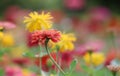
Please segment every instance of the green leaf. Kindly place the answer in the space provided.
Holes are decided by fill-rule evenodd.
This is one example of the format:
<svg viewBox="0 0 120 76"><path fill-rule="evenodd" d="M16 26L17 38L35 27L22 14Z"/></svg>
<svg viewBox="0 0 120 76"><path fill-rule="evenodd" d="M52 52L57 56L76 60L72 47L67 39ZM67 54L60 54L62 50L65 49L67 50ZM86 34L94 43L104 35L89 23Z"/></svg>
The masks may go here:
<svg viewBox="0 0 120 76"><path fill-rule="evenodd" d="M86 64L82 64L81 67L83 70L87 72L91 70L91 68L90 67L85 65Z"/></svg>
<svg viewBox="0 0 120 76"><path fill-rule="evenodd" d="M2 69L0 69L0 76L4 76L4 70Z"/></svg>
<svg viewBox="0 0 120 76"><path fill-rule="evenodd" d="M75 68L77 63L77 60L76 59L71 62L69 71L67 76L71 76L71 75Z"/></svg>
<svg viewBox="0 0 120 76"><path fill-rule="evenodd" d="M0 51L0 57L3 56L4 52L5 51Z"/></svg>
<svg viewBox="0 0 120 76"><path fill-rule="evenodd" d="M23 53L23 56L30 57L34 57L35 56L34 53L30 52L27 52Z"/></svg>

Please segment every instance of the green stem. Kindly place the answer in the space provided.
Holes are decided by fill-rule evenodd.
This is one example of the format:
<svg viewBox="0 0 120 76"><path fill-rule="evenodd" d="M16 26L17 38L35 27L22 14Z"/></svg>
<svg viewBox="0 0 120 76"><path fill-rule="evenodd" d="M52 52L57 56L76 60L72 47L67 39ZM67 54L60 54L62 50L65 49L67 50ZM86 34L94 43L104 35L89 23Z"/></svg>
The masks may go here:
<svg viewBox="0 0 120 76"><path fill-rule="evenodd" d="M49 41L48 37L45 42L45 47L47 52L49 56L52 61L62 73L64 76L66 75L64 71L62 69L53 58L50 53L48 49L47 45Z"/></svg>
<svg viewBox="0 0 120 76"><path fill-rule="evenodd" d="M39 62L40 60L39 65L39 72L41 76L42 72L41 73L42 69L42 65L41 54L42 52L40 51L42 51L40 46L39 58Z"/></svg>
<svg viewBox="0 0 120 76"><path fill-rule="evenodd" d="M93 71L93 67L92 58L92 53L89 53L90 59L90 67ZM90 76L93 76L93 72L92 73L91 71Z"/></svg>
<svg viewBox="0 0 120 76"><path fill-rule="evenodd" d="M117 48L115 38L115 32L114 31L110 31L110 35L111 41L112 44L114 49L116 49Z"/></svg>
<svg viewBox="0 0 120 76"><path fill-rule="evenodd" d="M117 76L117 72L112 72L113 76Z"/></svg>

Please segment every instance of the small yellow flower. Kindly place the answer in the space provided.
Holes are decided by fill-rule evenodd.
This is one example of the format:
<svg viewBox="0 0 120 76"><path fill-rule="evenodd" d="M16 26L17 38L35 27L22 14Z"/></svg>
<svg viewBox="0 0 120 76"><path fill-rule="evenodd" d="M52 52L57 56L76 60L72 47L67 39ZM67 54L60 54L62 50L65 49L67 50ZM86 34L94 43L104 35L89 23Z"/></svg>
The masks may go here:
<svg viewBox="0 0 120 76"><path fill-rule="evenodd" d="M12 35L8 34L4 34L3 38L2 39L1 44L6 47L13 46L14 44L14 40Z"/></svg>
<svg viewBox="0 0 120 76"><path fill-rule="evenodd" d="M56 76L54 74L50 74L50 76Z"/></svg>
<svg viewBox="0 0 120 76"><path fill-rule="evenodd" d="M22 72L23 76L32 76L32 72L26 69L23 69Z"/></svg>
<svg viewBox="0 0 120 76"><path fill-rule="evenodd" d="M16 58L22 58L25 51L26 53L28 50L28 49L22 46L18 46L20 47L15 47L10 51L11 57ZM24 49L23 50L23 48L24 48ZM18 52L15 52L16 51Z"/></svg>
<svg viewBox="0 0 120 76"><path fill-rule="evenodd" d="M91 60L92 64L96 66L100 65L101 64L105 61L105 57L104 57L103 53L92 53L91 56L92 54ZM90 64L90 54L88 53L86 53L83 58L84 58L85 62L88 64Z"/></svg>
<svg viewBox="0 0 120 76"><path fill-rule="evenodd" d="M61 52L64 52L70 50L68 51L72 51L74 48L74 44L72 43L76 41L76 39L73 33L69 33L67 34L62 34L61 36L61 40L57 43L53 44L53 49L55 46L59 46Z"/></svg>
<svg viewBox="0 0 120 76"><path fill-rule="evenodd" d="M26 23L27 27L26 26L27 30L30 30L28 31L32 32L36 30L40 30L47 29L51 28L52 24L51 18L52 20L53 17L49 14L51 13L46 13L46 15L43 11L41 14L39 14L36 12L31 12L29 15L29 17L25 17L24 23Z"/></svg>

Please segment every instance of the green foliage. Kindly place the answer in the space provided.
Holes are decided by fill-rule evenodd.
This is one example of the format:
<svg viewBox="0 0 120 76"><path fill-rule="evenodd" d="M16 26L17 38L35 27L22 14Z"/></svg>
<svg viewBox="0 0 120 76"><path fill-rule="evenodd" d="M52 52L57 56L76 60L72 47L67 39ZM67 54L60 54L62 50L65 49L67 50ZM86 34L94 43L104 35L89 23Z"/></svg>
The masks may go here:
<svg viewBox="0 0 120 76"><path fill-rule="evenodd" d="M75 60L72 61L70 65L69 71L66 76L71 76L76 66L77 62L76 58Z"/></svg>
<svg viewBox="0 0 120 76"><path fill-rule="evenodd" d="M4 76L4 70L0 68L0 76Z"/></svg>

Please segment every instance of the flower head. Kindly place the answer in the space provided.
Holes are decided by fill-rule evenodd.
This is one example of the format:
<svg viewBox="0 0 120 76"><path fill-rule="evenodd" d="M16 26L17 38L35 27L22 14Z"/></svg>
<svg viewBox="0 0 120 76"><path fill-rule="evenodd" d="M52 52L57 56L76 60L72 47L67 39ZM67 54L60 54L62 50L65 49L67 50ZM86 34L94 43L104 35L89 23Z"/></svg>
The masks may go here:
<svg viewBox="0 0 120 76"><path fill-rule="evenodd" d="M60 47L60 51L63 52L67 50L68 50L72 51L74 48L74 44L72 43L76 41L76 39L73 33L69 33L67 34L62 34L61 36L61 40L57 43L54 45L53 43L53 47L57 46L56 45Z"/></svg>
<svg viewBox="0 0 120 76"><path fill-rule="evenodd" d="M51 40L53 42L58 42L60 39L61 35L59 31L51 29L52 30L47 30L35 31L32 35L32 42L34 43L38 42L36 43L40 43L44 44L47 38Z"/></svg>
<svg viewBox="0 0 120 76"><path fill-rule="evenodd" d="M36 30L48 29L51 28L52 24L51 20L53 17L49 14L51 13L46 13L46 15L43 11L41 14L39 14L36 12L31 12L29 15L29 17L25 17L24 23L26 23L27 27L26 26L27 30L30 30L28 31L32 32Z"/></svg>
<svg viewBox="0 0 120 76"><path fill-rule="evenodd" d="M91 64L90 63L92 60L92 64L96 66L100 65L101 64L105 61L105 57L104 57L103 53L92 53L91 56L92 54L91 61L90 58L90 54L88 53L87 52L84 56L84 59L87 64Z"/></svg>

